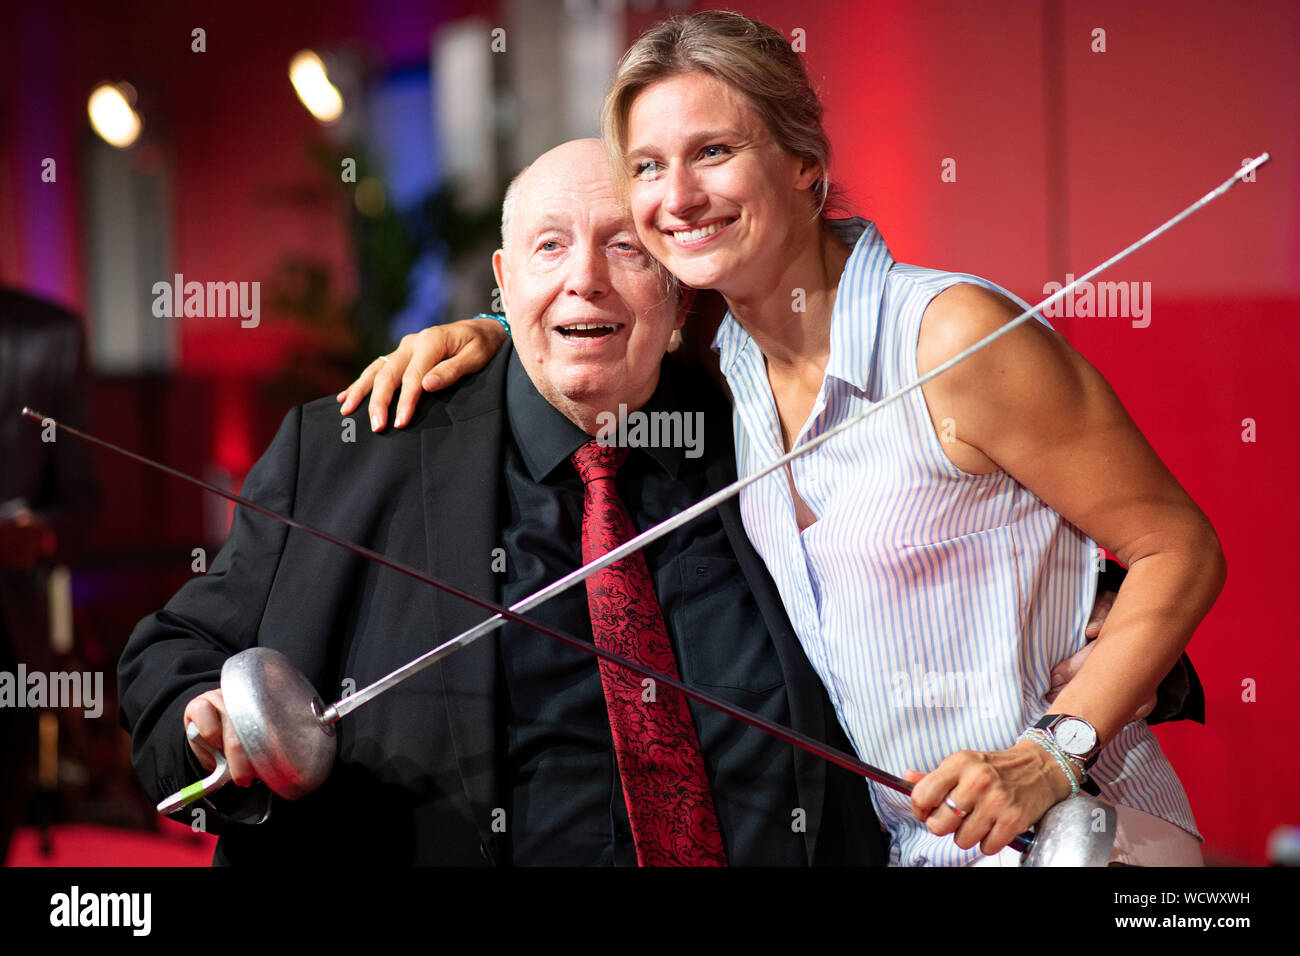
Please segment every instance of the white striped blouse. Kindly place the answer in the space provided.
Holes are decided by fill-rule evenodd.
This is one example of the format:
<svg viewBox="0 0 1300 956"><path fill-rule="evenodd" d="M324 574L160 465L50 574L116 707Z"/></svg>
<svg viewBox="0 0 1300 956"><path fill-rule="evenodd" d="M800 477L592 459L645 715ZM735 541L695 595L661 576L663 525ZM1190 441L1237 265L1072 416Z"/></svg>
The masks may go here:
<svg viewBox="0 0 1300 956"><path fill-rule="evenodd" d="M993 751L1013 746L1020 732L1046 712L1051 667L1081 648L1095 590L1096 544L1004 472L969 475L947 459L919 388L875 417L792 462L793 484L819 520L800 534L786 477L780 470L742 491L740 504L746 531L770 570L808 657L827 688L840 721L861 758L890 772L929 771L958 749ZM923 311L936 294L954 283L973 282L1024 303L985 279L895 263L874 225L862 219L832 222L841 239L854 247L840 281L832 316L830 356L815 406L794 442L795 448L917 378L916 346ZM1145 721L1130 724L1106 747L1092 772L1104 799L1155 814L1200 837L1182 786ZM713 342L735 399L735 432L739 475L752 474L783 452L779 422L762 355L754 341L728 313ZM963 865L976 859L980 850L962 851L949 836L935 837L912 815L907 797L872 784L874 807L891 837L890 865Z"/></svg>

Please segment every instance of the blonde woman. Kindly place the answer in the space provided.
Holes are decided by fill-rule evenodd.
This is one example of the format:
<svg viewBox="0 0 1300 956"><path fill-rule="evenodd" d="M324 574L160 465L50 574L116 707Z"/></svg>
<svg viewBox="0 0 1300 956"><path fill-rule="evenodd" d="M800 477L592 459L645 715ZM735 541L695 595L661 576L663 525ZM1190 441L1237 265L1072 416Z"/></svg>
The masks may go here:
<svg viewBox="0 0 1300 956"><path fill-rule="evenodd" d="M1211 524L1160 461L1100 374L1044 323L1024 325L861 426L821 446L740 494L746 530L778 585L789 616L859 755L876 766L911 770L912 798L872 786L895 865L963 865L996 854L1054 803L1091 784L1120 809L1117 862L1199 865L1199 835L1182 786L1145 722L1129 720L1177 659L1222 588L1226 564ZM623 58L602 115L605 146L645 247L686 286L719 291L729 309L712 343L735 404L736 463L742 477L860 412L1018 315L1023 305L987 280L895 263L873 223L824 215L832 184L821 105L787 39L770 27L737 14L709 12L667 21L643 35ZM1095 649L1045 714L1051 665L1079 649L1094 596L1094 568L1100 543L1130 569ZM485 353L494 341L479 325L458 331ZM429 368L427 355L402 370L412 384ZM433 377L449 378L459 369L441 365Z"/></svg>

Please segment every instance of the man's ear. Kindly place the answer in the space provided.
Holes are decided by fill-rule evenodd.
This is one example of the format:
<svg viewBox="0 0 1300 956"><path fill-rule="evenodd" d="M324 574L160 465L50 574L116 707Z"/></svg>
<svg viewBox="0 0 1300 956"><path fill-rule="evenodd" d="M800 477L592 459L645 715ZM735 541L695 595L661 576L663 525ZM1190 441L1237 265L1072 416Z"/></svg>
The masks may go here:
<svg viewBox="0 0 1300 956"><path fill-rule="evenodd" d="M685 323L688 314L691 308L695 298L695 289L683 285L679 285L680 293L675 322L673 329L681 329Z"/></svg>
<svg viewBox="0 0 1300 956"><path fill-rule="evenodd" d="M505 277L505 250L499 249L492 254L492 266L497 285L501 295L502 310L508 313L507 295L508 297L507 283Z"/></svg>

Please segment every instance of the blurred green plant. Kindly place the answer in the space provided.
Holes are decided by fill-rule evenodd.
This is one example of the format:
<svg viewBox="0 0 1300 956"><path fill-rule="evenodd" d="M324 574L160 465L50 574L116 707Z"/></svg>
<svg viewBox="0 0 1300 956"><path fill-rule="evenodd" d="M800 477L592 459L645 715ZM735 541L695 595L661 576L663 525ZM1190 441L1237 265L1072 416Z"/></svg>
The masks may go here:
<svg viewBox="0 0 1300 956"><path fill-rule="evenodd" d="M311 344L300 349L269 385L275 400L299 400L339 389L376 356L395 346L392 319L406 308L412 289L412 272L419 261L431 255L442 260L450 277L471 264L480 269L496 242L501 198L484 208L468 208L456 183L447 180L408 208L399 210L387 197L381 173L362 146L354 146L344 151L317 142L310 148L311 161L324 178L320 187L297 191L293 201L310 207L331 206L347 219L357 278L355 297L344 297L328 262L303 253L287 254L278 262L269 285L267 301L279 314L291 316L309 331ZM355 159L355 182L344 182L338 173L345 158ZM467 317L450 314L450 296L440 313L428 316L430 324Z"/></svg>

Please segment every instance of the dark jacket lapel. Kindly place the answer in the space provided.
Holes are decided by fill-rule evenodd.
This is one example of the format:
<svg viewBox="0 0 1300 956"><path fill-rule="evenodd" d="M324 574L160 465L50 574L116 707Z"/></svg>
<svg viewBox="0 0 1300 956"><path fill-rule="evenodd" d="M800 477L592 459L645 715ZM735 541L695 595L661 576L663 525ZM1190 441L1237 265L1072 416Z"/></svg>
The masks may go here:
<svg viewBox="0 0 1300 956"><path fill-rule="evenodd" d="M718 506L719 515L746 580L752 590L782 665L792 727L818 740L825 740L828 703L820 682L803 652L787 616L775 584L761 558L754 549L744 530L737 498L733 497ZM825 797L826 767L825 761L797 747L794 754L797 787L801 806L808 810L805 835L809 862L814 862ZM711 493L735 481L736 475L731 433L728 427L725 445L721 446L715 441L712 447L726 447L725 453L715 455L707 468Z"/></svg>
<svg viewBox="0 0 1300 956"><path fill-rule="evenodd" d="M444 404L429 403L431 419L423 428L421 449L425 523L430 574L471 594L497 603L500 597L499 579L492 571L492 549L500 546L499 509L503 442L507 423L505 412L505 369L510 350L508 346L480 373L460 382ZM497 748L498 635L490 633L440 663L446 714L468 800L488 856L499 863L507 857L501 834L493 832L493 810L503 806ZM439 640L447 640L486 619L488 612L439 590L434 595L435 627Z"/></svg>

